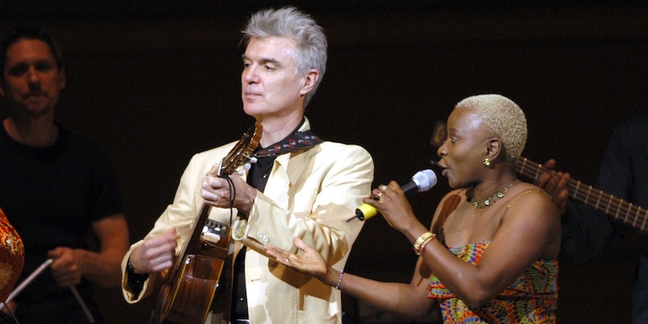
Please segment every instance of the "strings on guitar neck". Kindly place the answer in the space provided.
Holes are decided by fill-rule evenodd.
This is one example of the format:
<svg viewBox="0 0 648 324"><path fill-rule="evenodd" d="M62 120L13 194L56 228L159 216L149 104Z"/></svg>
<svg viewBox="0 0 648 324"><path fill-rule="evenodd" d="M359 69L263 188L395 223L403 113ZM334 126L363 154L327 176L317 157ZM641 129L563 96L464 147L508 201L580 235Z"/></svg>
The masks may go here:
<svg viewBox="0 0 648 324"><path fill-rule="evenodd" d="M642 231L647 231L647 226L648 210L607 193L570 178L567 182L566 187L572 199L612 216ZM548 169L540 164L533 162L523 157L519 157L516 163L516 169L518 173L532 180L537 181L538 177L543 173L547 173L551 175L555 174L555 170Z"/></svg>

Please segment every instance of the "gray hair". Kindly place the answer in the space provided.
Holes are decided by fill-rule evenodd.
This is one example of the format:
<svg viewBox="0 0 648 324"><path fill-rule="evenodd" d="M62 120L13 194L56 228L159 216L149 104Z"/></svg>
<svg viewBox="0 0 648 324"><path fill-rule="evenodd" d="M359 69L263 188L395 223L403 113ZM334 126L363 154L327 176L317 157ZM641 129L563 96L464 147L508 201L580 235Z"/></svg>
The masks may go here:
<svg viewBox="0 0 648 324"><path fill-rule="evenodd" d="M274 36L279 37L285 37L294 41L298 47L294 58L296 65L296 74L303 74L312 69L316 69L319 73L319 77L313 88L313 90L306 95L305 102L305 106L307 105L316 91L324 75L326 69L327 53L327 40L322 27L318 25L310 16L293 7L286 7L278 10L272 9L262 10L252 15L243 31L244 36L243 41L247 45L252 38L261 38Z"/></svg>
<svg viewBox="0 0 648 324"><path fill-rule="evenodd" d="M474 109L476 113L482 116L484 123L494 135L501 140L507 153L507 160L511 165L515 165L517 159L521 154L524 148L527 136L527 123L524 113L516 103L509 99L501 95L495 94L487 94L469 97L459 102L455 108L460 109Z"/></svg>

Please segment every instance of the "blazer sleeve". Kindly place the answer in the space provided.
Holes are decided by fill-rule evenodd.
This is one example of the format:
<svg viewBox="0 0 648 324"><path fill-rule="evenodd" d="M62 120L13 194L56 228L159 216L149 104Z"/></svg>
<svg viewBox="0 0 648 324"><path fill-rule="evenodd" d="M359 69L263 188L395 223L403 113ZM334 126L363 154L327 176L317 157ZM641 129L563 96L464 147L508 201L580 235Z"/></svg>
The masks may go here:
<svg viewBox="0 0 648 324"><path fill-rule="evenodd" d="M195 221L203 205L199 189L202 181L206 173L210 170L214 160L214 156L217 156L219 151L211 151L206 153L202 153L194 155L185 169L182 175L172 204L167 206L164 212L160 215L151 231L147 234L145 238L133 244L128 251L122 261L122 290L125 300L129 303L135 303L151 294L162 280L163 280L168 272L164 271L152 274L145 283L141 292L133 292L128 283L128 276L126 270L126 266L133 249L144 243L144 239L166 232L174 226L179 237L176 249L177 256L187 240L191 235Z"/></svg>
<svg viewBox="0 0 648 324"><path fill-rule="evenodd" d="M335 264L346 256L362 227L363 221L345 221L355 215L355 210L370 193L374 170L373 160L368 152L360 146L326 142L312 149L306 155L291 157L289 163L279 160L279 167L274 168L264 194L258 193L248 218L239 220L234 226L233 237L261 254L265 254L263 245L271 244L288 251L296 252L292 238L299 237L307 244L319 251L329 264Z"/></svg>

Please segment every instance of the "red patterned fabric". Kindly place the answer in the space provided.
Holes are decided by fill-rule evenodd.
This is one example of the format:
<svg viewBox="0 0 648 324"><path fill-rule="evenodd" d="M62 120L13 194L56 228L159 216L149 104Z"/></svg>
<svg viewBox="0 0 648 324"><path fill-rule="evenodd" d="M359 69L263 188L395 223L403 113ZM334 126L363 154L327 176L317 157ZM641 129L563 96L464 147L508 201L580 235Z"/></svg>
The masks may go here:
<svg viewBox="0 0 648 324"><path fill-rule="evenodd" d="M11 292L22 271L24 263L24 247L22 239L17 232L9 222L4 212L0 208L0 301L4 302Z"/></svg>

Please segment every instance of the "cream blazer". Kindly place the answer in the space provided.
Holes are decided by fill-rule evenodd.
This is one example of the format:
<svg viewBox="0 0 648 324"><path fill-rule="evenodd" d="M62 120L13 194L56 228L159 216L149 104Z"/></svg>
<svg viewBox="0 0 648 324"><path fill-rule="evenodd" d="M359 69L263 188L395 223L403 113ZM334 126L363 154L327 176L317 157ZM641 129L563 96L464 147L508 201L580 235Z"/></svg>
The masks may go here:
<svg viewBox="0 0 648 324"><path fill-rule="evenodd" d="M232 236L237 245L236 253L243 244L248 245L245 268L249 314L251 324L272 323L341 323L342 304L340 292L311 277L300 274L263 256L263 245L272 244L286 250L296 252L292 239L298 236L310 246L318 250L331 265L338 270L343 270L350 250L363 225L362 221L345 221L355 215L355 210L370 193L374 170L373 160L368 152L360 146L328 142L324 142L304 152L290 153L278 156L275 161L264 192L258 192L247 220L235 218L237 213L233 211L235 221L232 228ZM235 142L197 154L192 158L182 176L173 202L162 214L146 237L152 236L165 231L172 225L180 236L177 254L189 237L195 220L199 214L203 204L200 187L206 173L232 149ZM144 241L139 241L131 246L122 263L123 278L122 287L124 298L129 303L135 303L152 293L155 287L159 285L160 276L152 276L144 285L143 291L137 296L132 293L127 283L126 264L132 250ZM230 223L230 209L212 208L209 218L225 223ZM209 315L206 323L226 323L218 316ZM307 119L300 130L308 130L310 126Z"/></svg>

